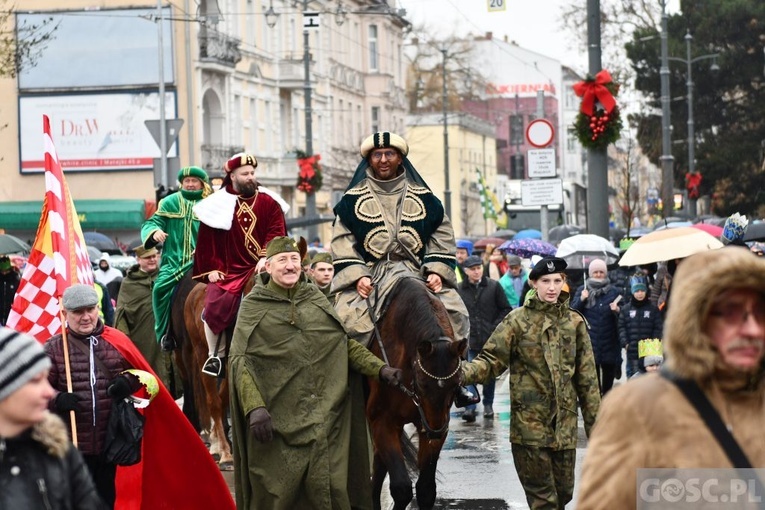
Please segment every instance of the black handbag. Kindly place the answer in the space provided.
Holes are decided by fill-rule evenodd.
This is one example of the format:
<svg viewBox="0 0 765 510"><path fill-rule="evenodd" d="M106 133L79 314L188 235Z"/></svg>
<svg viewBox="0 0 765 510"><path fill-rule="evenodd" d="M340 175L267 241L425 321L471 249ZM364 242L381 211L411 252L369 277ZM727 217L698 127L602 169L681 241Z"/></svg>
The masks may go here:
<svg viewBox="0 0 765 510"><path fill-rule="evenodd" d="M129 466L139 463L141 459L141 449L144 430L145 417L139 413L132 403L123 398L113 403L107 427L105 443L102 455L106 462L122 466Z"/></svg>
<svg viewBox="0 0 765 510"><path fill-rule="evenodd" d="M135 407L132 403L123 398L113 401L107 427L105 441L102 456L104 461L110 463L121 466L129 466L139 463L141 459L141 451L144 428L145 418ZM115 376L98 357L94 355L93 359L98 368L111 380ZM72 338L70 343L89 356L88 348L80 340Z"/></svg>

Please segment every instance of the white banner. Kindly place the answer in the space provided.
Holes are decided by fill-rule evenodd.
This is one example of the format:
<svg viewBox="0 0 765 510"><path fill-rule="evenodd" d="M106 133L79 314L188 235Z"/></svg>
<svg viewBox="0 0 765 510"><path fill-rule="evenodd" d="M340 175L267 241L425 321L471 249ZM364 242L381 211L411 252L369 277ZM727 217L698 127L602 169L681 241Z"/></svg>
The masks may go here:
<svg viewBox="0 0 765 510"><path fill-rule="evenodd" d="M122 93L19 97L21 173L35 173L44 171L44 150L41 132L43 115L49 115L51 132L63 169L70 171L105 171L153 169L153 159L160 157L160 150L145 125L144 120L159 119L159 96L157 92L126 92ZM167 119L176 118L175 92L166 92L165 113ZM177 144L173 144L168 153L169 158L178 155Z"/></svg>

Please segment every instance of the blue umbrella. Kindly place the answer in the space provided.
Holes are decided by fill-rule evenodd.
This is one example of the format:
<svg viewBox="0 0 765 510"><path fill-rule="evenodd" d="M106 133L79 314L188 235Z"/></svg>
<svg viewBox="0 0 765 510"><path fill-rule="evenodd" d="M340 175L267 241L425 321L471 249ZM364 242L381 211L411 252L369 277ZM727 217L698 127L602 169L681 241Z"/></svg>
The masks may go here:
<svg viewBox="0 0 765 510"><path fill-rule="evenodd" d="M505 253L516 255L522 258L530 258L534 255L547 256L554 256L558 249L552 244L536 239L526 238L524 239L514 239L506 242L499 246L499 249Z"/></svg>
<svg viewBox="0 0 765 510"><path fill-rule="evenodd" d="M539 230L533 229L525 229L518 232L512 239L533 239L542 240L542 234Z"/></svg>

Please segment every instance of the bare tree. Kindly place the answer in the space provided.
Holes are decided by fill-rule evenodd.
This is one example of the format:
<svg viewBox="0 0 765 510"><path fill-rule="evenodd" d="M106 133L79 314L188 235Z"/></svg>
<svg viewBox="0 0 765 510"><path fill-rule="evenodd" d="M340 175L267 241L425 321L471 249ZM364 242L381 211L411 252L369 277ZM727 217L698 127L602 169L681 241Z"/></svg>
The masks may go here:
<svg viewBox="0 0 765 510"><path fill-rule="evenodd" d="M630 136L626 137L627 145L622 148L619 143L613 148L617 157L610 157L611 161L609 166L617 168L614 180L616 195L614 201L622 220L622 224L628 229L632 226L633 219L640 216L641 196L640 192L637 148L634 139Z"/></svg>
<svg viewBox="0 0 765 510"><path fill-rule="evenodd" d="M23 22L18 25L14 22L16 7L7 0L0 0L0 77L7 78L14 78L24 69L34 67L46 45L53 39L54 33L58 25L54 23L52 17L43 18L39 23L33 23Z"/></svg>

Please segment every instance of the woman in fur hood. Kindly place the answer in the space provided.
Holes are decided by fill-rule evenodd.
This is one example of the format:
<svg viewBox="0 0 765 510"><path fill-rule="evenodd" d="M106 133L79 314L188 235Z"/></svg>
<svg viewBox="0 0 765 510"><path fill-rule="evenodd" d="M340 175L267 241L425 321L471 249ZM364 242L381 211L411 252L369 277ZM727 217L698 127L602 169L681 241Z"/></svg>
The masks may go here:
<svg viewBox="0 0 765 510"><path fill-rule="evenodd" d="M93 482L80 454L69 441L66 428L62 420L48 411L48 403L54 392L47 377L51 362L40 344L33 338L6 328L0 328L0 509L83 510L93 510L105 508L96 491Z"/></svg>

